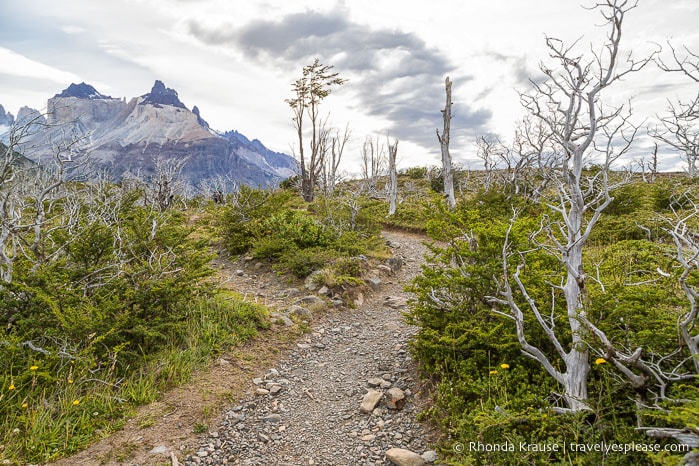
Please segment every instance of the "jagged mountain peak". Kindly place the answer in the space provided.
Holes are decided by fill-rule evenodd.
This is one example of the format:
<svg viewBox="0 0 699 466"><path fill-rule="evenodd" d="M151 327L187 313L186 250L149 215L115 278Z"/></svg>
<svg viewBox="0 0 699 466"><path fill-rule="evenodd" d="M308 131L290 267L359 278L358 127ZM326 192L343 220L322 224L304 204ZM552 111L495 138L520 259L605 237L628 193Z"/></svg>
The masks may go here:
<svg viewBox="0 0 699 466"><path fill-rule="evenodd" d="M150 104L159 107L163 105L167 105L186 109L186 106L180 101L176 90L166 87L162 81L156 80L150 92L142 96L141 104Z"/></svg>
<svg viewBox="0 0 699 466"><path fill-rule="evenodd" d="M210 127L207 121L206 121L201 117L199 108L195 105L192 109L192 112L197 118L198 123L202 126L206 128L210 128Z"/></svg>
<svg viewBox="0 0 699 466"><path fill-rule="evenodd" d="M11 126L14 122L15 121L14 117L10 112L6 112L3 106L1 104L0 106L0 126Z"/></svg>
<svg viewBox="0 0 699 466"><path fill-rule="evenodd" d="M92 86L84 82L79 84L71 83L68 88L67 88L60 93L55 95L54 98L61 98L74 97L84 99L111 99L111 97L100 93Z"/></svg>
<svg viewBox="0 0 699 466"><path fill-rule="evenodd" d="M237 131L228 133L230 137L225 137L220 133L212 130L202 118L198 107L188 110L179 99L177 92L158 80L149 93L131 100L116 98L96 98L99 94L93 87L84 83L73 85L57 96L84 97L65 99L57 98L49 99L45 115L35 110L24 107L19 111L17 119L21 121L48 122L36 126L22 146L25 156L39 164L53 160L53 149L58 142L76 136L81 140L75 147L75 157L90 156L90 168L105 173L118 182L127 173L155 174L157 160L189 161L183 167L180 176L193 186L204 186L213 180L223 177L254 186L273 184L296 173L294 160L289 156L268 150L258 141L252 142ZM93 175L77 169L76 176L87 180Z"/></svg>

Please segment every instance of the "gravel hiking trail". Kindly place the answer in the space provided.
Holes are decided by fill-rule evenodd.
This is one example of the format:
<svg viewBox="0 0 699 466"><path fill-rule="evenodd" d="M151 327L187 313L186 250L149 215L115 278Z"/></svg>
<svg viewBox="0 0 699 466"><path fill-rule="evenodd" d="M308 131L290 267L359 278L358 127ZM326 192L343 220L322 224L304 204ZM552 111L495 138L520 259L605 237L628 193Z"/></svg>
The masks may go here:
<svg viewBox="0 0 699 466"><path fill-rule="evenodd" d="M402 290L420 271L426 250L425 237L401 232L384 232L383 236L393 253L394 259L374 269L365 293L356 297L354 307L338 306L313 314L304 333L297 331L293 338L258 341L231 354L223 355L214 366L195 375L187 385L165 394L161 400L146 407L120 431L78 454L55 463L60 466L87 465L242 465L281 466L320 465L324 466L408 464L433 463L438 460L430 446L435 434L415 419L426 401L421 395L416 366L406 345L417 329L406 324L403 317L410 295ZM331 301L318 290L292 288L258 263L241 261L237 263L222 262L216 265L227 274L227 286L274 309L313 308L317 300ZM277 314L277 327L292 324Z"/></svg>

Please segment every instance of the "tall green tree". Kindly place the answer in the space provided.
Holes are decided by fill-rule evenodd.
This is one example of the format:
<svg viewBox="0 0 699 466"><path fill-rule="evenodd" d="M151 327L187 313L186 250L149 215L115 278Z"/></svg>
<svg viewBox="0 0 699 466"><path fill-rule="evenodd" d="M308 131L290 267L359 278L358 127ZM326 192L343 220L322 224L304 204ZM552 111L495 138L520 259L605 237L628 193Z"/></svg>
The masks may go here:
<svg viewBox="0 0 699 466"><path fill-rule="evenodd" d="M329 65L322 65L317 57L313 63L304 67L302 71L302 76L292 84L292 91L294 98L284 100L291 108L293 112L293 120L298 139L298 156L301 173L301 188L303 197L306 202L312 202L314 198L316 181L323 170L328 129L325 121L320 115L320 105L323 100L330 95L332 87L344 84L346 80L339 77L339 73L332 72L333 66ZM309 135L308 146L309 152L306 152L304 141ZM304 119L307 117L310 128L304 127Z"/></svg>

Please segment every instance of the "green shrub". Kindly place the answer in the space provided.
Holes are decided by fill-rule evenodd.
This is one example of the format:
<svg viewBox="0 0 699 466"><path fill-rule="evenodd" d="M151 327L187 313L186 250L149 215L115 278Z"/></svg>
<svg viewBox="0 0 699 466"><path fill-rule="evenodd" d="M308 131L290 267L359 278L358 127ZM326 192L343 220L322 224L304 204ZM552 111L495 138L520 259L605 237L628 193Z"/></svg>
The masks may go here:
<svg viewBox="0 0 699 466"><path fill-rule="evenodd" d="M341 253L331 248L319 247L311 247L304 249L289 250L281 256L279 262L275 267L278 270L291 273L299 278L303 278L309 275L316 270L319 270L327 264L340 257Z"/></svg>
<svg viewBox="0 0 699 466"><path fill-rule="evenodd" d="M334 274L339 276L360 277L364 271L364 263L359 257L341 257L332 262L330 267Z"/></svg>
<svg viewBox="0 0 699 466"><path fill-rule="evenodd" d="M409 179L417 180L426 178L428 171L428 167L410 167L401 171L401 174L405 174Z"/></svg>
<svg viewBox="0 0 699 466"><path fill-rule="evenodd" d="M289 203L293 194L284 190L269 191L251 188L243 185L234 197L234 201L226 207L221 220L221 224L226 248L232 254L240 254L248 251L257 239L263 236L262 223L266 218L283 210Z"/></svg>
<svg viewBox="0 0 699 466"><path fill-rule="evenodd" d="M562 342L570 342L566 312L558 285L565 282L565 272L554 254L549 254L532 242L532 232L540 231L542 223L557 219L551 210L495 190L478 192L452 210L440 206L427 224L427 231L440 245L433 245L426 266L407 289L416 295L406 318L420 329L409 345L424 373L434 385L433 404L423 415L441 427L445 437L441 450L445 464L650 464L656 459L646 453L563 452L562 447L572 443L673 444L672 440L654 441L635 427L657 410L639 410L636 401L646 402L649 392L632 388L611 364L593 362L588 384L591 412L572 415L553 414L560 401L560 388L539 363L523 356L507 306L500 307L490 297L501 297L503 278L502 253L507 228L510 251L522 251L509 257L508 269L515 300L524 313L524 334L528 342L538 348L558 367L560 359L512 279L514 267L521 265L521 276L524 286ZM684 351L677 352L677 319L687 311L686 300L677 283L677 273L673 258L673 246L661 243L663 222L655 216L652 192L646 184L620 191L614 215L603 216L586 246L584 269L588 275L583 301L587 316L604 331L617 348L643 348L645 355L664 355L662 365L683 372L693 371ZM680 427L691 425L693 405L684 403L681 410L674 405L658 425ZM507 443L514 446L514 451L469 451L470 442L492 445ZM519 444L559 445L559 452L520 450ZM535 239L548 245L551 251L558 251L545 234L539 234ZM592 335L586 334L587 342L594 350L603 347ZM672 393L676 399L694 400L696 393ZM662 460L672 465L679 457L665 455ZM467 447L463 452L453 450L456 441ZM512 224L513 208L520 212ZM637 221L651 231L638 228Z"/></svg>

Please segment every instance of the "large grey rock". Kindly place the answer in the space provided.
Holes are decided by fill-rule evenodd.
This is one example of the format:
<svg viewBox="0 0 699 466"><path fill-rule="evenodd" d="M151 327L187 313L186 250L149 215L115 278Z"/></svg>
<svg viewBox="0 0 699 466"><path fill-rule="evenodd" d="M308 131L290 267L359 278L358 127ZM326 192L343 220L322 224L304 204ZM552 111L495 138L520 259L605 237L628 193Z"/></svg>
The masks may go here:
<svg viewBox="0 0 699 466"><path fill-rule="evenodd" d="M292 297L297 295L301 292L296 288L291 287L293 288L288 288L281 291L276 295L280 298L283 298Z"/></svg>
<svg viewBox="0 0 699 466"><path fill-rule="evenodd" d="M319 276L320 276L322 272L317 270L313 272L305 279L304 286L307 290L312 291L313 291L319 288L320 286L318 283Z"/></svg>
<svg viewBox="0 0 699 466"><path fill-rule="evenodd" d="M292 305L287 309L287 314L291 316L295 316L303 320L312 320L312 315L311 311L304 307L297 305Z"/></svg>
<svg viewBox="0 0 699 466"><path fill-rule="evenodd" d="M407 306L407 299L402 297L394 296L385 296L383 305L391 308L396 309L402 308Z"/></svg>
<svg viewBox="0 0 699 466"><path fill-rule="evenodd" d="M394 273L401 269L403 265L403 260L400 258L389 258L386 262L386 263L391 269Z"/></svg>
<svg viewBox="0 0 699 466"><path fill-rule="evenodd" d="M398 448L391 448L385 452L386 459L392 462L397 466L424 466L425 462L423 458L419 455L409 450Z"/></svg>
<svg viewBox="0 0 699 466"><path fill-rule="evenodd" d="M366 279L366 283L373 289L371 290L377 291L381 288L382 282L379 278L373 277L369 277L371 278Z"/></svg>
<svg viewBox="0 0 699 466"><path fill-rule="evenodd" d="M383 396L383 394L381 391L373 390L369 390L365 395L360 405L359 409L361 413L367 414L372 412Z"/></svg>
<svg viewBox="0 0 699 466"><path fill-rule="evenodd" d="M403 408L405 404L405 394L399 387L394 387L387 390L386 395L386 406L390 409L395 410L399 410Z"/></svg>
<svg viewBox="0 0 699 466"><path fill-rule="evenodd" d="M424 452L423 452L421 456L425 462L426 463L434 463L437 459L437 453L433 450L428 450Z"/></svg>
<svg viewBox="0 0 699 466"><path fill-rule="evenodd" d="M294 303L297 305L305 305L309 306L318 305L323 305L324 303L323 299L318 297L318 296L313 295L309 295L301 298Z"/></svg>
<svg viewBox="0 0 699 466"><path fill-rule="evenodd" d="M278 323L283 323L286 327L290 327L294 325L294 322L287 316L283 314L279 313L272 313L271 316L273 322Z"/></svg>

